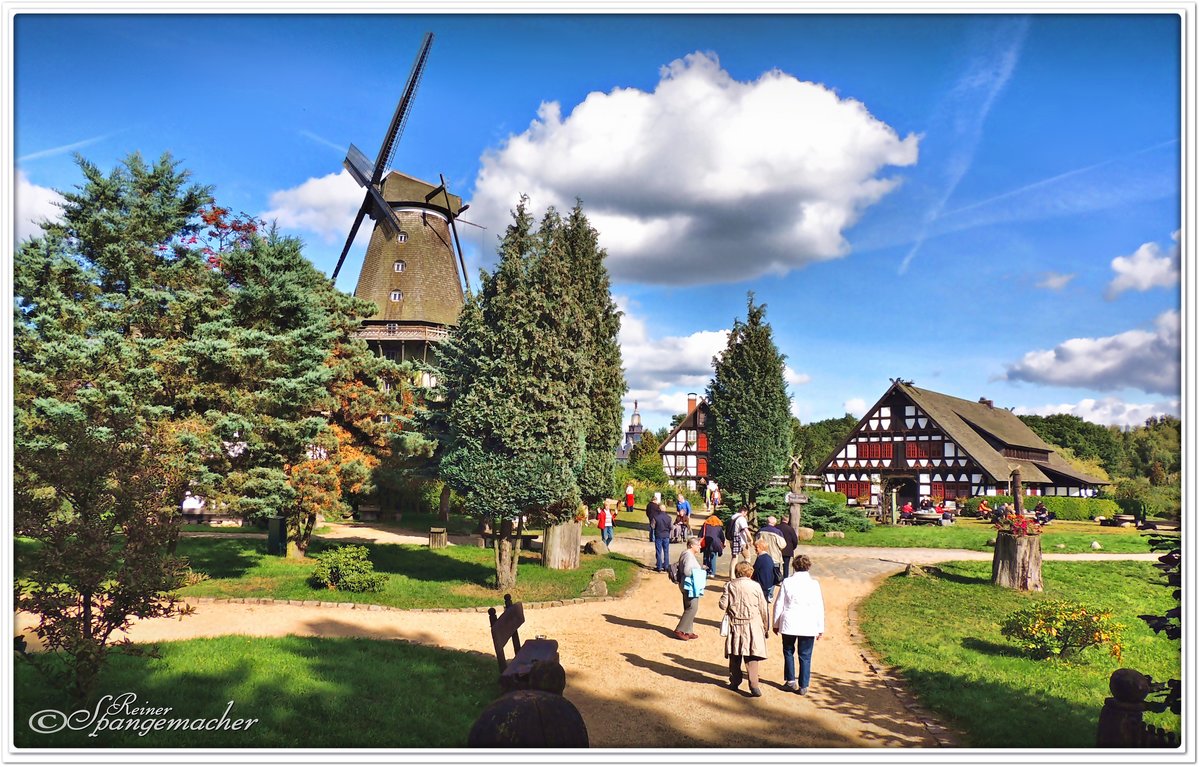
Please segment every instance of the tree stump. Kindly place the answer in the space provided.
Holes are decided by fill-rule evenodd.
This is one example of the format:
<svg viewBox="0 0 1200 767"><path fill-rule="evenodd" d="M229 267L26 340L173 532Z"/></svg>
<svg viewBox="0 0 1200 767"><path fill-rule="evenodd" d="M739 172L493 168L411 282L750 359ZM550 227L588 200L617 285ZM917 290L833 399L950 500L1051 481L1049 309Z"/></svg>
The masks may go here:
<svg viewBox="0 0 1200 767"><path fill-rule="evenodd" d="M1043 591L1041 568L1041 536L1015 536L1006 532L1000 532L997 536L993 557L992 576L992 584L1014 589L1030 591Z"/></svg>
<svg viewBox="0 0 1200 767"><path fill-rule="evenodd" d="M431 528L429 532L429 540L428 545L430 549L438 549L447 547L447 532L446 528Z"/></svg>
<svg viewBox="0 0 1200 767"><path fill-rule="evenodd" d="M574 521L570 521L545 528L543 538L543 563L546 568L568 570L578 569L580 562L580 555L582 528L582 523Z"/></svg>

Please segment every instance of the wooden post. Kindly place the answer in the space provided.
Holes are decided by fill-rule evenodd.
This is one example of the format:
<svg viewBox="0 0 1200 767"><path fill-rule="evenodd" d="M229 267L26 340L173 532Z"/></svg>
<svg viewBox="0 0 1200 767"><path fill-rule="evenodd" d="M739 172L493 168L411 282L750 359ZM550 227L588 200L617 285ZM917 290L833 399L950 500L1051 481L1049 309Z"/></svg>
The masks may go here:
<svg viewBox="0 0 1200 767"><path fill-rule="evenodd" d="M1010 481L1010 491L1013 496L1015 513L1020 516L1023 512L1023 502L1022 498L1023 492L1021 482L1021 475L1019 467L1012 470Z"/></svg>
<svg viewBox="0 0 1200 767"><path fill-rule="evenodd" d="M1027 591L1043 591L1041 568L1041 535L1023 536L1016 536L1010 533L1001 531L997 535L993 557L992 576L992 584Z"/></svg>
<svg viewBox="0 0 1200 767"><path fill-rule="evenodd" d="M429 541L428 545L430 549L439 549L447 547L447 532L446 528L431 528L429 532Z"/></svg>

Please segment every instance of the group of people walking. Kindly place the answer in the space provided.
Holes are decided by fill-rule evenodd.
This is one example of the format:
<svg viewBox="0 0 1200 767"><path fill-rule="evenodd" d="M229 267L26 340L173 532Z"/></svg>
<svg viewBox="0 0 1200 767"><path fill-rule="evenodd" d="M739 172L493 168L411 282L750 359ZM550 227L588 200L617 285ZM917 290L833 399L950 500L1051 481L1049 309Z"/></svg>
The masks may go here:
<svg viewBox="0 0 1200 767"><path fill-rule="evenodd" d="M671 573L682 593L683 612L673 634L678 640L698 639L693 626L708 580L717 574L716 560L728 546L730 553L730 574L718 605L724 613L722 625L731 688L736 689L748 678L750 695L761 696L759 663L768 657L768 639L771 633L782 636L785 687L805 695L809 688L813 645L824 634L824 607L819 583L810 576L811 560L807 555L794 556L798 541L791 524L780 525L772 515L751 540L747 511L743 506L724 525L714 513L706 519L698 536L691 538Z"/></svg>

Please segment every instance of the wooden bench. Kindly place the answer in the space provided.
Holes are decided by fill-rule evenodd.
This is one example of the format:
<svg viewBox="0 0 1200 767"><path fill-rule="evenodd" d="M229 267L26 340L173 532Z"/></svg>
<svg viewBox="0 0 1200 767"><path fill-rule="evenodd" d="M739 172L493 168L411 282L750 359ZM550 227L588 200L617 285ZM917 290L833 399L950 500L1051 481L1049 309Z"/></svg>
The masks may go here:
<svg viewBox="0 0 1200 767"><path fill-rule="evenodd" d="M505 608L498 617L494 607L488 609L491 632L500 672L500 687L506 691L530 689L530 674L536 664L547 663L559 664L558 642L553 640L539 638L522 643L517 632L524 621L523 607L521 603L513 603L510 594L504 594ZM511 638L515 655L510 663L506 660L505 649Z"/></svg>

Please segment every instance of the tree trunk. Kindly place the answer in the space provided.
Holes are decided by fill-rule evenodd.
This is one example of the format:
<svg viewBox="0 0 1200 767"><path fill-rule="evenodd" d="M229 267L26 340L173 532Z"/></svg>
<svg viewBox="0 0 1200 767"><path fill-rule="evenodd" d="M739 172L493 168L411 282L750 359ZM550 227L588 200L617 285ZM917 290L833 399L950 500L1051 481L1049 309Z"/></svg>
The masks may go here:
<svg viewBox="0 0 1200 767"><path fill-rule="evenodd" d="M439 505L439 519L444 522L449 522L449 507L451 492L449 485L443 484L440 496Z"/></svg>
<svg viewBox="0 0 1200 767"><path fill-rule="evenodd" d="M304 514L301 519L297 519L295 529L289 524L286 557L290 559L304 559L310 544L312 533L315 527L316 517L315 513Z"/></svg>
<svg viewBox="0 0 1200 767"><path fill-rule="evenodd" d="M997 536L993 557L992 576L992 584L1027 591L1043 591L1041 568L1041 536L1017 536L1001 531Z"/></svg>
<svg viewBox="0 0 1200 767"><path fill-rule="evenodd" d="M571 570L579 568L580 560L581 533L582 527L581 523L572 520L549 527L544 528L543 537L543 564L549 569Z"/></svg>
<svg viewBox="0 0 1200 767"><path fill-rule="evenodd" d="M514 526L512 520L504 520L501 524L497 536L494 540L494 544L497 584L497 589L501 591L508 591L515 587L517 580L517 567L520 551L520 537L514 537Z"/></svg>

